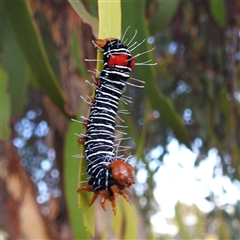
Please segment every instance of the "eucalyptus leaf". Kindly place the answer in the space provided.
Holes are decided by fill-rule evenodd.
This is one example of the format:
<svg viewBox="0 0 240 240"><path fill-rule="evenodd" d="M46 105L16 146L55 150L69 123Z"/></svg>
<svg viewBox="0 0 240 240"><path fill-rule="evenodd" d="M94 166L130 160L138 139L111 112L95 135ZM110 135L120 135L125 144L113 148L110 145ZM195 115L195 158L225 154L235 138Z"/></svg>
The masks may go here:
<svg viewBox="0 0 240 240"><path fill-rule="evenodd" d="M78 1L76 1L68 0L68 1L73 8L81 19L82 19L82 21L88 24L92 29L93 34L96 38L98 35L98 20L96 18L89 14L82 2Z"/></svg>
<svg viewBox="0 0 240 240"><path fill-rule="evenodd" d="M25 108L25 103L27 95L27 91L28 83L27 79L28 75L28 66L22 51L13 32L8 18L5 9L2 13L2 22L3 20L2 29L3 39L2 46L2 51L1 55L2 59L2 65L3 69L7 72L9 78L8 87L8 92L10 96L11 106L11 115L14 116L22 114Z"/></svg>
<svg viewBox="0 0 240 240"><path fill-rule="evenodd" d="M26 0L20 1L4 1L4 4L11 23L13 29L19 44L25 56L27 62L39 85L42 89L49 97L52 101L60 110L65 115L70 118L75 115L66 107L66 100L61 88L52 69L50 64L41 38L36 28L35 22L33 21L28 4Z"/></svg>
<svg viewBox="0 0 240 240"><path fill-rule="evenodd" d="M176 12L180 2L179 0L174 0L176 1L161 1L159 5L160 5L156 15L150 22L149 27L151 34L155 34L158 31L160 31L167 27Z"/></svg>
<svg viewBox="0 0 240 240"><path fill-rule="evenodd" d="M191 148L189 136L186 128L183 124L180 117L176 111L172 103L168 98L164 96L159 87L156 81L157 74L155 66L136 66L135 71L138 78L146 82L144 90L147 98L149 99L152 108L159 111L161 115L160 120L164 122L166 125L172 129L176 137L180 142L185 144L189 148ZM128 26L129 28L129 23L128 19L131 19L131 29L137 29L137 37L140 41L149 37L149 34L144 14L145 12L145 7L144 2L129 1L122 1L122 9L124 18L123 19L122 28L126 30ZM140 63L150 59L154 59L153 54L153 50L136 58L136 62ZM131 52L134 55L145 52L149 50L149 46L145 40L135 51ZM132 39L133 34L131 30L129 30L126 35L126 38ZM136 9L134 10L140 14L133 15L131 9Z"/></svg>
<svg viewBox="0 0 240 240"><path fill-rule="evenodd" d="M220 0L216 1L217 0L210 0L210 8L212 15L217 23L218 23L218 25L222 27L225 26L226 22L226 9L224 5L224 1Z"/></svg>
<svg viewBox="0 0 240 240"><path fill-rule="evenodd" d="M8 93L7 93L8 77L6 72L0 67L1 88L0 91L1 91L0 104L0 110L1 108L0 115L0 124L1 122L0 129L0 139L2 140L6 140L10 137L11 133L10 124L9 126L10 120L10 98Z"/></svg>
<svg viewBox="0 0 240 240"><path fill-rule="evenodd" d="M69 216L71 221L71 226L72 226L75 239L90 239L86 229L84 226L84 214L79 210L78 205L77 194L78 196L77 190L79 186L78 171L79 166L84 159L72 157L75 155L79 155L81 150L77 143L77 137L75 133L82 133L82 128L81 124L72 121L68 123L68 128L65 141L64 150L64 186L67 204ZM85 208L89 208L88 206L89 204L88 199L85 204ZM90 228L94 221L90 224ZM90 231L91 235L94 233Z"/></svg>

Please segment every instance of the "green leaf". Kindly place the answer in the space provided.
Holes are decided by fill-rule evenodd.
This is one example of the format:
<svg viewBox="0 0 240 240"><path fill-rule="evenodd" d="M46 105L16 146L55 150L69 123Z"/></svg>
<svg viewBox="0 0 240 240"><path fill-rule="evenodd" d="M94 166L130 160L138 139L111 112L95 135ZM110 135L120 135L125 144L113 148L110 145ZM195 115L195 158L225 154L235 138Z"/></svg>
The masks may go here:
<svg viewBox="0 0 240 240"><path fill-rule="evenodd" d="M85 7L82 2L78 1L76 1L68 0L68 1L73 8L82 20L84 22L88 24L92 29L93 34L96 38L98 35L98 20L96 18L89 14L85 8Z"/></svg>
<svg viewBox="0 0 240 240"><path fill-rule="evenodd" d="M85 192L87 191L83 191L78 194L78 207L82 210L84 225L87 230L93 237L95 234L95 220L94 216L95 208L95 204L93 204L90 208L89 206L92 196L93 198L93 193ZM80 162L78 173L78 187L83 186L81 185L86 185L88 181L88 175L86 171L87 167L87 162L85 158L82 158ZM84 155L85 149L84 151L84 147L82 147L82 154L80 155Z"/></svg>
<svg viewBox="0 0 240 240"><path fill-rule="evenodd" d="M99 0L98 2L99 16L99 33L98 37L99 39L103 39L111 37L115 37L118 38L121 34L121 2L120 0L110 1L103 1Z"/></svg>
<svg viewBox="0 0 240 240"><path fill-rule="evenodd" d="M98 39L113 38L118 38L121 34L121 2L120 0L110 1L103 1L99 0L98 2L99 22L99 30ZM97 51L97 59L102 61L103 57L103 56L101 51ZM100 73L102 70L102 64L99 60L97 63L97 69Z"/></svg>
<svg viewBox="0 0 240 240"><path fill-rule="evenodd" d="M124 238L122 237L123 235L122 231L123 227L122 224L124 223L125 225L124 218L124 214L122 206L122 199L123 201L122 197L120 197L117 205L117 212L116 216L111 216L111 228L115 235L117 239L120 239Z"/></svg>
<svg viewBox="0 0 240 240"><path fill-rule="evenodd" d="M150 21L149 29L150 29L151 34L154 34L158 31L160 31L164 29L169 24L173 17L178 7L180 2L179 0L174 0L176 1L162 1L160 2L160 6L157 14L154 18L154 19Z"/></svg>
<svg viewBox="0 0 240 240"><path fill-rule="evenodd" d="M87 184L88 180L88 175L86 171L87 167L87 162L84 156L85 154L85 147L83 146L77 148L77 138L75 134L85 134L85 130L81 124L76 122L72 122L69 124L69 128L66 141L66 148L65 158L67 159L70 154L74 156L75 155L80 155L80 162L74 169L75 174L74 175L76 190L80 187ZM94 206L88 207L93 194L85 191L83 191L73 196L77 205L81 210L81 214L83 225L88 232L89 232L93 237L95 233ZM82 101L78 113L79 116L83 115L85 103L86 102ZM75 221L77 217L73 211L73 213ZM72 174L70 170L67 174ZM70 192L69 195L72 196Z"/></svg>
<svg viewBox="0 0 240 240"><path fill-rule="evenodd" d="M128 240L129 239L137 239L138 229L137 215L135 207L129 204L125 199L121 198L120 204L122 205L124 217L123 223L126 228L125 229L124 239Z"/></svg>
<svg viewBox="0 0 240 240"><path fill-rule="evenodd" d="M159 111L161 115L159 120L162 121L173 130L175 136L180 142L184 144L191 149L189 136L186 127L183 125L180 117L176 111L172 103L168 98L164 96L159 87L156 81L156 77L157 75L155 66L136 66L134 69L138 78L145 81L145 86L144 90L146 95L149 99L152 108ZM129 26L129 19L131 19L131 28L127 33L125 38L131 39L133 35L132 30L138 29L137 36L139 42L143 39L148 39L149 33L147 27L146 20L144 15L145 11L144 6L144 1L139 2L137 1L122 1L122 13L124 17L123 21L122 28L125 29ZM149 50L149 46L145 40L132 54L135 55ZM154 59L152 52L141 55L140 57L136 58L136 62L140 63L150 59ZM136 9L134 10L139 13L133 15L131 9Z"/></svg>
<svg viewBox="0 0 240 240"><path fill-rule="evenodd" d="M84 64L83 59L81 55L81 51L78 44L79 41L78 36L76 31L74 31L71 37L71 52L73 57L75 61L75 63L80 73L83 77L84 78L88 79L89 78L89 74L87 72Z"/></svg>
<svg viewBox="0 0 240 240"><path fill-rule="evenodd" d="M175 206L175 218L178 226L179 232L180 235L182 239L191 239L188 233L184 224L183 219L181 212L181 204L178 202Z"/></svg>
<svg viewBox="0 0 240 240"><path fill-rule="evenodd" d="M204 229L205 222L204 221L204 216L203 211L202 213L194 203L193 207L196 213L197 218L198 220L195 226L195 232L197 237L195 238L200 239L204 239L204 235L202 229Z"/></svg>
<svg viewBox="0 0 240 240"><path fill-rule="evenodd" d="M11 132L9 124L10 122L10 98L8 92L7 94L8 77L6 72L0 67L0 80L1 78L0 85L0 91L1 95L0 100L0 139L3 140L7 140L10 136Z"/></svg>
<svg viewBox="0 0 240 240"><path fill-rule="evenodd" d="M135 207L131 205L122 197L120 197L118 203L118 208L117 215L113 217L111 222L113 231L117 237L117 239L127 239L125 240L132 239L137 239L138 228L137 215Z"/></svg>
<svg viewBox="0 0 240 240"><path fill-rule="evenodd" d="M77 194L78 196L77 190L79 186L78 181L79 183L78 176L78 170L79 166L85 159L74 158L73 156L80 153L80 147L78 147L77 140L75 133L82 133L82 125L78 123L71 121L73 122L69 122L65 141L64 152L64 187L69 216L71 221L71 225L73 229L74 239L90 239L85 227L84 226L84 214L79 210L78 205ZM88 204L89 206L89 200L87 199L85 204L85 208L89 209ZM91 226L94 222L93 218L91 223L89 227L92 228ZM94 233L91 231L89 232L92 234ZM86 169L85 172L86 174Z"/></svg>
<svg viewBox="0 0 240 240"><path fill-rule="evenodd" d="M224 5L224 1L220 0L216 1L217 0L211 0L210 3L210 8L212 15L217 23L218 23L218 25L222 27L226 25L226 7Z"/></svg>
<svg viewBox="0 0 240 240"><path fill-rule="evenodd" d="M61 69L60 62L58 59L58 53L56 48L54 47L55 45L50 29L52 27L48 26L51 24L48 20L44 12L40 11L38 11L38 17L37 21L40 21L41 26L42 24L41 31L41 35L43 43L48 60L58 82L60 82L61 76Z"/></svg>
<svg viewBox="0 0 240 240"><path fill-rule="evenodd" d="M66 101L62 91L58 83L53 71L51 67L45 50L43 44L32 17L30 13L29 7L26 0L20 1L4 1L5 7L7 11L13 29L19 44L21 47L27 61L27 62L39 85L43 90L50 98L53 102L66 116L70 118L75 115L71 111L66 108Z"/></svg>
<svg viewBox="0 0 240 240"><path fill-rule="evenodd" d="M26 61L13 32L8 18L7 17L6 11L2 11L2 31L3 37L2 48L3 50L1 55L2 59L2 64L3 68L7 73L9 78L8 87L8 91L10 95L11 105L11 116L22 114L25 108L25 104L27 92L27 81L28 69Z"/></svg>
<svg viewBox="0 0 240 240"><path fill-rule="evenodd" d="M230 103L228 98L227 89L226 87L222 86L222 89L221 87L220 92L218 96L219 107L220 107L222 113L226 119L229 119L230 107Z"/></svg>

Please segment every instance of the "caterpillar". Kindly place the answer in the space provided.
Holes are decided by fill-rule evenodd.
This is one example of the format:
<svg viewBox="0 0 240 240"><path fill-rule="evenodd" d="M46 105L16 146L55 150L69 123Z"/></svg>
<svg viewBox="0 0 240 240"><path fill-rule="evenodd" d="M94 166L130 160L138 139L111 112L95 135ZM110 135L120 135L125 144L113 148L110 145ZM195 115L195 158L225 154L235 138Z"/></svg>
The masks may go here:
<svg viewBox="0 0 240 240"><path fill-rule="evenodd" d="M87 130L85 136L78 139L78 144L85 144L85 157L88 163L87 168L87 172L89 176L88 184L78 188L78 192L85 191L93 192L93 196L90 202L90 207L100 195L100 203L101 207L105 210L105 204L108 199L110 201L114 215L116 214L116 202L118 195L121 195L131 204L130 200L125 191L129 187L135 183L134 178L134 169L126 160L122 160L115 156L114 143L115 139L114 134L116 125L115 121L118 110L118 105L131 71L135 65L135 58L132 56L128 47L124 45L123 41L115 38L107 38L103 40L98 40L93 44L103 52L103 69L97 82L95 97L91 104L90 116L85 123Z"/></svg>

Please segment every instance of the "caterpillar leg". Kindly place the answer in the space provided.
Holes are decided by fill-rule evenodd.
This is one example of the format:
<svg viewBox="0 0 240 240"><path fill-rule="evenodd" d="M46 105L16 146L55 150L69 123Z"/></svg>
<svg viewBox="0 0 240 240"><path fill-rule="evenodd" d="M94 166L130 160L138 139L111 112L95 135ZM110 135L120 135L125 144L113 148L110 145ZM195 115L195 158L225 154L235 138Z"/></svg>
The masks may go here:
<svg viewBox="0 0 240 240"><path fill-rule="evenodd" d="M109 191L107 190L101 190L97 192L94 192L93 198L91 199L90 203L89 207L90 206L94 203L98 196L99 194L101 198L100 203L101 206L104 211L106 211L105 204L108 199L111 202L112 210L115 216L116 214L116 201L115 196L111 196ZM86 189L91 189L90 190L91 191L92 191L92 187L90 186L91 187L86 187ZM86 190L88 191L90 191L88 190Z"/></svg>
<svg viewBox="0 0 240 240"><path fill-rule="evenodd" d="M101 197L101 199L100 204L103 210L106 211L105 207L105 203L108 199L109 201L110 196L109 192L106 190L101 190L100 189L99 194Z"/></svg>
<svg viewBox="0 0 240 240"><path fill-rule="evenodd" d="M116 215L116 203L118 196L118 195L122 195L125 199L125 200L131 204L131 202L129 198L125 192L122 188L123 187L116 186L118 185L114 185L109 188L111 188L112 194L110 194L110 192L106 190L101 190L100 189L99 194L101 197L101 203L100 201L101 206L105 212L105 203L108 199L110 201L114 215Z"/></svg>
<svg viewBox="0 0 240 240"><path fill-rule="evenodd" d="M77 192L86 191L90 192L94 192L94 191L91 185L87 184L89 185L85 185L78 188Z"/></svg>
<svg viewBox="0 0 240 240"><path fill-rule="evenodd" d="M119 193L121 195L131 204L131 203L128 197L124 191L124 190L119 189L119 187L115 185L111 186L111 188L113 195L107 190L94 191L91 185L86 185L81 187L76 191L78 192L85 191L92 192L94 193L89 205L89 207L93 204L99 195L101 196L100 204L103 210L106 211L105 204L107 200L109 200L111 204L114 215L116 215L116 201Z"/></svg>
<svg viewBox="0 0 240 240"><path fill-rule="evenodd" d="M89 120L88 121L87 119L83 120L83 124L82 122L83 128L87 128L87 127Z"/></svg>
<svg viewBox="0 0 240 240"><path fill-rule="evenodd" d="M78 142L78 146L83 145L84 145L86 138L87 137L79 137L77 141Z"/></svg>
<svg viewBox="0 0 240 240"><path fill-rule="evenodd" d="M101 197L101 203L100 201L101 206L105 212L105 203L108 199L110 201L112 208L112 212L113 210L114 215L116 215L116 202L118 194L111 195L109 191L107 190L101 190L100 189L99 194Z"/></svg>
<svg viewBox="0 0 240 240"><path fill-rule="evenodd" d="M101 84L100 79L98 78L93 78L92 80L93 84L95 84L98 88Z"/></svg>
<svg viewBox="0 0 240 240"><path fill-rule="evenodd" d="M94 203L97 198L99 194L100 193L96 192L95 193L91 185L84 185L86 186L81 186L83 187L78 188L77 192L86 191L90 192L94 192L94 195L93 196L90 202L89 207Z"/></svg>
<svg viewBox="0 0 240 240"><path fill-rule="evenodd" d="M125 200L130 204L132 204L128 196L124 190L115 185L114 185L110 187L112 188L111 189L114 195L114 200L116 200L118 195L118 194L124 197Z"/></svg>
<svg viewBox="0 0 240 240"><path fill-rule="evenodd" d="M94 203L97 198L99 194L100 193L94 192L94 194L90 202L89 207Z"/></svg>
<svg viewBox="0 0 240 240"><path fill-rule="evenodd" d="M123 192L118 193L123 196L126 201L130 204L132 204L128 196L125 191L121 191Z"/></svg>
<svg viewBox="0 0 240 240"><path fill-rule="evenodd" d="M109 191L106 190L94 191L91 185L84 185L86 186L81 186L83 187L78 188L77 192L85 191L92 192L94 193L89 205L89 207L93 204L99 195L101 196L101 200L100 204L102 208L105 212L106 208L105 210L105 202L108 200L110 200L110 195ZM115 214L116 212L116 203L115 205Z"/></svg>

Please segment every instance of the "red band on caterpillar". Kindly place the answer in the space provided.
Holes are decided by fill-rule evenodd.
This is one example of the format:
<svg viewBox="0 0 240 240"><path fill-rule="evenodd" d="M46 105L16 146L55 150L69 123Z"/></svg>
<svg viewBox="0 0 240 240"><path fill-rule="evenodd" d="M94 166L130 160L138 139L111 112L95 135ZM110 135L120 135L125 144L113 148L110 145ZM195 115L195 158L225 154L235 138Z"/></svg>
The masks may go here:
<svg viewBox="0 0 240 240"><path fill-rule="evenodd" d="M113 65L128 66L129 62L128 61L128 56L124 54L120 54L116 56L111 56L108 62L108 66L111 67L115 66ZM135 65L135 62L133 57L132 60L130 64L130 68L132 69Z"/></svg>

